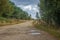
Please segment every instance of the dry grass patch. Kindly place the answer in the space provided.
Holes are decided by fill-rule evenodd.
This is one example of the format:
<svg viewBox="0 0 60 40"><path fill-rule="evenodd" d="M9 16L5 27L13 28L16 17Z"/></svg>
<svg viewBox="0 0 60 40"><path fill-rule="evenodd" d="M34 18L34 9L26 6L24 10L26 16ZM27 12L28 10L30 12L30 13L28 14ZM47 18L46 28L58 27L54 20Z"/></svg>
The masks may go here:
<svg viewBox="0 0 60 40"><path fill-rule="evenodd" d="M41 24L38 23L40 22L35 22L34 20L33 24L35 27L39 29L47 32L54 36L60 40L60 30L55 28L53 28L53 26L48 27L47 25L39 23Z"/></svg>

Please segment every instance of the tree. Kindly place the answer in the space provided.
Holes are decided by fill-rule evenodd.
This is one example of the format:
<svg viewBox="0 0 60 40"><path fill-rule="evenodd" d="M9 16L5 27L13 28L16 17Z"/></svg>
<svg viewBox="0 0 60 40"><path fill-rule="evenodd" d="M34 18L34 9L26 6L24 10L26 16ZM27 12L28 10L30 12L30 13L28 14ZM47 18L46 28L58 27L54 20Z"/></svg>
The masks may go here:
<svg viewBox="0 0 60 40"><path fill-rule="evenodd" d="M59 0L40 0L40 11L42 11L41 15L43 20L47 23L50 24L54 23L53 22L57 25L55 26L59 25L60 27L60 20L59 22L60 18L60 15L59 17L60 13L59 10L60 12L60 4L59 6L60 2Z"/></svg>
<svg viewBox="0 0 60 40"><path fill-rule="evenodd" d="M12 19L16 18L14 19L29 19L30 17L28 13L24 11L20 8L15 5L14 3L9 0L0 0L0 17L8 18Z"/></svg>
<svg viewBox="0 0 60 40"><path fill-rule="evenodd" d="M40 17L39 18L39 13L37 11L36 16L36 18L39 19Z"/></svg>

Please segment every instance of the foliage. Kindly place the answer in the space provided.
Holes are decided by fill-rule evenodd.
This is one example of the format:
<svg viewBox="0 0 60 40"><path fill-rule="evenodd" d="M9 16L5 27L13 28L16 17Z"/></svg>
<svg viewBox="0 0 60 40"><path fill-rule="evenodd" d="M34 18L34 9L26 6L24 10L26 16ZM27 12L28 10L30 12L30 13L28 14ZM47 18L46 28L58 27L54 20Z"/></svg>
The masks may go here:
<svg viewBox="0 0 60 40"><path fill-rule="evenodd" d="M60 0L40 0L40 6L39 4L40 8L40 9L42 20L43 20L48 24L52 24L58 26L60 26L60 11L59 13L60 9L60 5L58 4L60 4Z"/></svg>
<svg viewBox="0 0 60 40"><path fill-rule="evenodd" d="M16 19L27 19L31 18L28 14L28 13L24 11L20 8L15 5L14 3L9 0L0 0L0 16L1 18L5 18Z"/></svg>
<svg viewBox="0 0 60 40"><path fill-rule="evenodd" d="M58 30L53 27L54 26L49 27L43 23L40 22L42 21L38 22L34 21L33 23L34 27L36 27L38 29L45 31L49 33L57 38L57 40L60 40L60 30L58 28Z"/></svg>
<svg viewBox="0 0 60 40"><path fill-rule="evenodd" d="M39 18L39 13L37 11L36 16L36 18L39 19L40 17Z"/></svg>

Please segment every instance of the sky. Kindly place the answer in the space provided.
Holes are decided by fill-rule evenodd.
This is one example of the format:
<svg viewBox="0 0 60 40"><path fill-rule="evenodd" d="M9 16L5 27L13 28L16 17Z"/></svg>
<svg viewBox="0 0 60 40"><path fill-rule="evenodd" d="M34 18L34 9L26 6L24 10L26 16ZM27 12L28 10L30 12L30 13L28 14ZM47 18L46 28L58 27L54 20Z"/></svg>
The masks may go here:
<svg viewBox="0 0 60 40"><path fill-rule="evenodd" d="M19 7L24 11L29 12L27 13L31 14L32 18L36 18L36 12L40 13L39 12L39 7L38 6L39 0L10 0L15 3L15 5Z"/></svg>

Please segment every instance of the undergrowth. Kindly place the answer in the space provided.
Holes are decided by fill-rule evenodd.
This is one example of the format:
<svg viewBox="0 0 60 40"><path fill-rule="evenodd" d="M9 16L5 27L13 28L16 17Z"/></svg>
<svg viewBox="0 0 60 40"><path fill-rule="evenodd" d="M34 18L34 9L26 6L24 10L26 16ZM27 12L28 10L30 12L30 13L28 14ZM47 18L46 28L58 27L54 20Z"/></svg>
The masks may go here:
<svg viewBox="0 0 60 40"><path fill-rule="evenodd" d="M48 26L40 23L38 21L38 23L34 21L33 24L35 27L39 29L47 32L54 36L60 40L60 29L57 29L52 26Z"/></svg>
<svg viewBox="0 0 60 40"><path fill-rule="evenodd" d="M16 24L21 23L25 21L18 19L12 19L0 18L0 27L7 25L8 25Z"/></svg>

